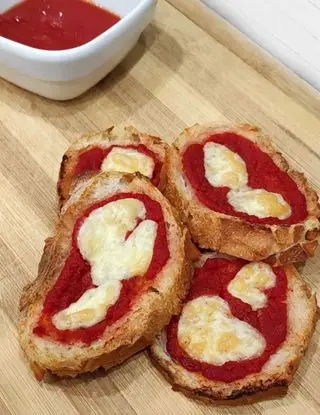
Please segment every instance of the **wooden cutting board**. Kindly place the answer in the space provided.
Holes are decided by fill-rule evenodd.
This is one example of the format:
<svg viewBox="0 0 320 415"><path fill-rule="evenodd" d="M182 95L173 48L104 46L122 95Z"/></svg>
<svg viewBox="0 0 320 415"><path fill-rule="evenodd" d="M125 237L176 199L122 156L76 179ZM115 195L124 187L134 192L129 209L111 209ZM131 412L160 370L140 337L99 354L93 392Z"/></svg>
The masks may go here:
<svg viewBox="0 0 320 415"><path fill-rule="evenodd" d="M0 414L38 415L55 414L129 414L163 414L167 415L234 414L306 415L320 414L320 370L319 327L313 338L309 350L298 371L286 397L237 408L230 406L220 407L194 402L173 391L143 353L107 374L102 372L72 380L53 381L41 384L34 379L19 350L17 335L18 301L23 286L35 278L45 238L51 234L56 220L56 203L55 188L60 160L67 146L82 133L102 129L114 124L121 126L133 124L138 128L162 136L169 142L185 127L197 122L247 122L254 123L273 136L277 145L288 157L294 166L304 171L316 188L320 189L320 98L305 84L256 48L228 24L202 7L196 0L170 0L173 4L191 16L202 28L192 22L172 5L160 0L154 22L144 33L138 44L123 63L96 87L78 99L65 103L53 102L33 95L0 80L0 351ZM303 276L319 294L320 288L320 251L301 269Z"/></svg>

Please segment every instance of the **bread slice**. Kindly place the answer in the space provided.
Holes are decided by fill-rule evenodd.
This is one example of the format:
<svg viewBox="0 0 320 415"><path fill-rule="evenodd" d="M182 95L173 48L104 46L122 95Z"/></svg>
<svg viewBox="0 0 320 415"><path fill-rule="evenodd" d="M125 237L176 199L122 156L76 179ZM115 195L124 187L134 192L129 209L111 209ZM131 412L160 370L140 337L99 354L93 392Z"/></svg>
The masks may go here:
<svg viewBox="0 0 320 415"><path fill-rule="evenodd" d="M168 353L167 348L166 328L157 338L156 342L150 347L149 354L152 360L171 384L174 390L178 390L191 397L209 401L213 400L224 403L233 399L235 403L254 402L263 398L267 398L279 392L285 392L292 379L301 359L307 348L315 327L317 308L315 295L311 293L310 287L304 282L292 265L288 265L283 268L287 278L287 334L285 340L264 365L260 371L229 382L210 379L199 372L193 372L188 370ZM214 255L203 255L197 266L202 266L208 258L218 257ZM201 319L201 312L199 308L197 316Z"/></svg>
<svg viewBox="0 0 320 415"><path fill-rule="evenodd" d="M320 211L317 193L311 188L303 174L291 169L285 159L273 146L270 139L261 134L257 128L249 125L241 125L237 126L209 124L205 125L196 125L184 130L174 143L173 147L169 149L166 167L166 182L165 195L169 200L179 211L190 231L193 239L201 248L217 250L220 252L253 261L266 260L270 263L279 265L303 261L308 257L313 255L318 244L317 239L320 229L319 223ZM200 201L195 191L187 177L182 162L182 157L186 149L193 144L203 144L211 135L230 133L239 135L257 144L260 149L269 156L278 168L289 176L295 183L300 192L304 195L306 202L307 217L298 223L282 224L280 220L274 223L255 223L237 215L228 214L213 210ZM205 184L210 187L210 183Z"/></svg>
<svg viewBox="0 0 320 415"><path fill-rule="evenodd" d="M155 337L168 322L172 314L179 313L181 301L188 290L192 265L191 256L197 255L186 230L163 195L142 175L135 175L103 172L92 179L69 202L56 227L55 234L46 241L36 280L25 288L20 301L20 310L19 333L21 346L36 376L41 379L47 371L62 376L75 376L81 373L93 371L100 367L107 369L121 362L152 343ZM89 342L74 340L66 342L48 332L43 336L33 330L39 323L47 296L61 279L62 272L67 260L72 253L72 241L77 220L81 219L79 233L91 216L87 209L98 203L102 206L107 199L128 193L124 198L135 198L139 195L144 195L161 206L163 218L155 235L165 232L169 254L167 261L151 280L146 277L136 277L140 287L130 304L123 315L105 328L101 335ZM95 226L89 223L91 235L88 244L91 254L85 259L90 265L91 284L92 280L93 265L99 267L108 256L108 250L112 249L113 240L103 247L102 255L93 260L91 255L98 255L96 242L92 235L101 234L101 221ZM82 311L80 322L75 326L59 326L62 333L69 332L74 334L73 330L79 328L79 323L85 335L88 328L84 326L82 315L86 319L90 311L90 305ZM110 219L106 218L110 230L115 223L125 223L127 212L123 210L120 218L110 223ZM126 252L120 251L121 259L112 266L119 264L119 271L115 267L116 279L124 259ZM159 256L165 247L154 242L154 252ZM149 241L142 239L125 250L132 250ZM58 296L64 296L69 289L68 274L64 291L60 290ZM83 253L79 247L80 236L76 236L76 245L83 258ZM70 265L72 275L78 272L79 267ZM51 327L56 318L56 314L50 317ZM135 222L136 230L142 222ZM71 302L76 302L81 294ZM66 303L62 309L66 308L70 303ZM109 270L103 267L104 273ZM125 238L130 239L127 232ZM130 272L128 278L132 281ZM120 285L125 280L120 279ZM71 327L70 331L64 327ZM81 273L77 278L83 277Z"/></svg>
<svg viewBox="0 0 320 415"><path fill-rule="evenodd" d="M135 173L135 166L138 172L143 173L143 168L146 174L148 172L153 184L160 188L164 185L163 180L162 169L165 158L166 151L168 146L158 137L152 136L138 131L133 127L124 127L124 132L120 134L115 134L113 126L103 131L84 135L70 146L67 150L62 159L57 187L60 210L73 191L95 175L103 171L109 171L113 170L129 173ZM136 155L138 149L141 158L138 165L130 165L130 157L133 163L138 160L132 159L132 153L127 155L124 161L123 156L126 152L123 148L130 146L129 152L133 150ZM118 157L117 163L109 158L108 163L104 162L108 156L110 151L119 151L119 146L122 158L119 164L119 153L112 157ZM89 162L82 159L93 150ZM148 152L150 157L142 151Z"/></svg>

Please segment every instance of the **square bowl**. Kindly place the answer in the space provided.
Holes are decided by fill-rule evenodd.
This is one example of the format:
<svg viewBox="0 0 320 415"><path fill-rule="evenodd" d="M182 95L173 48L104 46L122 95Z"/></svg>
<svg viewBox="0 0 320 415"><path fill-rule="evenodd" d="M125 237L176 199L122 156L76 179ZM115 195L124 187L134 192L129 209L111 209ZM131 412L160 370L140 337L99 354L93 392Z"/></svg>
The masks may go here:
<svg viewBox="0 0 320 415"><path fill-rule="evenodd" d="M120 16L121 20L113 26L86 44L70 49L58 51L44 50L31 47L25 45L0 36L0 77L25 89L51 99L60 100L66 100L74 98L82 94L102 79L126 56L136 43L141 33L152 19L157 0L97 0L93 2ZM21 0L1 0L0 13L18 3Z"/></svg>

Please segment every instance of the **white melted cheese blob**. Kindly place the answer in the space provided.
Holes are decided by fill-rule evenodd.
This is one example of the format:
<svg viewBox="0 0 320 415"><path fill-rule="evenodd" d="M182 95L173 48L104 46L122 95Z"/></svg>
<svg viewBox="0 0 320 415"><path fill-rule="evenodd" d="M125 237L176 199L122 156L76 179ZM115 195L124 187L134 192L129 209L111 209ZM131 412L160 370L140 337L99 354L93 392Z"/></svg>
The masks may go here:
<svg viewBox="0 0 320 415"><path fill-rule="evenodd" d="M121 280L128 279L135 276L143 275L147 270L152 259L158 224L151 220L145 220L146 212L144 204L136 198L127 198L111 202L92 211L81 226L78 233L78 246L82 255L91 265L91 275L93 284L98 286L84 293L82 297L65 309L55 315L53 321L57 328L62 327L71 328L88 327L103 320L108 307L116 302L120 294Z"/></svg>
<svg viewBox="0 0 320 415"><path fill-rule="evenodd" d="M229 202L235 210L255 216L259 218L274 217L281 219L287 219L291 214L291 207L280 194L274 193L261 189L240 188L231 190L230 190L227 196Z"/></svg>
<svg viewBox="0 0 320 415"><path fill-rule="evenodd" d="M149 266L152 258L157 229L157 223L151 220L145 220L146 211L143 203L137 199L133 198L127 198L111 202L100 208L94 210L85 221L80 228L78 235L78 246L83 257L88 260L91 266L91 270L92 280L95 285L100 285L109 280L121 280L144 274ZM137 227L137 219L142 220ZM127 233L132 232L126 240Z"/></svg>
<svg viewBox="0 0 320 415"><path fill-rule="evenodd" d="M101 169L103 171L117 171L127 173L132 173L139 172L143 175L151 179L153 175L154 167L154 160L147 155L142 153L137 150L129 148L113 147L112 149L105 158L102 164Z"/></svg>
<svg viewBox="0 0 320 415"><path fill-rule="evenodd" d="M246 185L248 181L248 176L245 161L237 154L230 150L226 146L213 142L207 142L204 147L204 157L205 175L207 179L212 186L219 187L226 186L232 189Z"/></svg>
<svg viewBox="0 0 320 415"><path fill-rule="evenodd" d="M255 311L266 306L267 301L267 297L264 291L275 286L276 282L276 276L269 264L261 262L253 262L245 265L240 270L230 282L227 288L230 294L251 306L252 310Z"/></svg>
<svg viewBox="0 0 320 415"><path fill-rule="evenodd" d="M65 309L57 313L53 318L53 322L56 327L61 330L70 330L80 328L86 328L98 323L103 320L109 307L117 301L120 295L121 287L121 281L109 281L102 285L96 288L92 288L88 290L75 302L70 305Z"/></svg>
<svg viewBox="0 0 320 415"><path fill-rule="evenodd" d="M253 189L248 186L248 175L245 162L240 156L223 145L212 142L209 142L204 145L204 157L205 177L213 187L221 187L225 186L231 188L227 195L228 202L236 211L241 212L261 218L272 217L283 219L290 217L292 211L290 206L280 194L267 191L263 189Z"/></svg>
<svg viewBox="0 0 320 415"><path fill-rule="evenodd" d="M187 352L190 357L200 361L215 365L220 366L229 361L239 361L259 356L265 351L266 343L264 337L254 328L248 324L234 317L231 313L227 302L217 296L201 296L189 302L184 306L178 325L178 340L181 347Z"/></svg>

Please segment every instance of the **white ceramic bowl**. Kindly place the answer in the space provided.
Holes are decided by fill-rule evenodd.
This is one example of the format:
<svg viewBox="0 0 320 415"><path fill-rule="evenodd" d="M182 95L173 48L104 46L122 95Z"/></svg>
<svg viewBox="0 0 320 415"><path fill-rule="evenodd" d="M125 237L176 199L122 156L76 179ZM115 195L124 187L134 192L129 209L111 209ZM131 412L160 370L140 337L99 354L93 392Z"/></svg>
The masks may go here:
<svg viewBox="0 0 320 415"><path fill-rule="evenodd" d="M81 94L93 86L111 71L128 53L134 46L143 30L151 21L157 0L95 0L95 4L102 6L120 16L121 20L112 27L91 41L81 46L71 49L59 51L50 51L33 48L5 38L0 35L0 76L5 79L23 88L48 98L59 100L71 99ZM19 2L19 0L0 0L0 13Z"/></svg>

